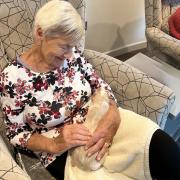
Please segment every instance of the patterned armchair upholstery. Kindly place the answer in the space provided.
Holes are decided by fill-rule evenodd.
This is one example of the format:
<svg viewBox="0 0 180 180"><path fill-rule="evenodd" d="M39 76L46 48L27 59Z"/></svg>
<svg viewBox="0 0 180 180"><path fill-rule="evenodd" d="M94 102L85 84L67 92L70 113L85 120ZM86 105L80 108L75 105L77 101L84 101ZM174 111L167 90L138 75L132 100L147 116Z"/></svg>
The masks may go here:
<svg viewBox="0 0 180 180"><path fill-rule="evenodd" d="M118 101L118 104L122 107L133 111L144 116L148 117L160 125L162 129L164 128L170 109L174 102L175 96L172 90L151 78L147 75L127 64L116 59L101 53L85 49L84 54L87 59L94 67L102 78L108 83L109 83ZM34 15L37 9L48 0L19 0L15 1L3 0L0 3L0 69L2 70L17 54L21 54L26 48L29 48L32 42L32 28ZM31 179L54 179L34 156L28 156L25 154L16 150L16 159L20 166L30 175ZM9 148L10 152L14 155L14 150L7 140L5 134L5 129L3 123L3 116L1 112L0 119L0 132L1 136ZM85 7L84 0L69 0L79 11L83 18L85 18L84 7ZM83 50L84 39L80 45ZM1 171L1 164L0 169Z"/></svg>
<svg viewBox="0 0 180 180"><path fill-rule="evenodd" d="M148 46L148 50L149 50L151 56L155 56L164 61L178 68L180 68L180 40L176 39L169 35L168 19L170 15L174 13L177 8L180 7L180 0L145 0L145 5L146 25L146 34Z"/></svg>

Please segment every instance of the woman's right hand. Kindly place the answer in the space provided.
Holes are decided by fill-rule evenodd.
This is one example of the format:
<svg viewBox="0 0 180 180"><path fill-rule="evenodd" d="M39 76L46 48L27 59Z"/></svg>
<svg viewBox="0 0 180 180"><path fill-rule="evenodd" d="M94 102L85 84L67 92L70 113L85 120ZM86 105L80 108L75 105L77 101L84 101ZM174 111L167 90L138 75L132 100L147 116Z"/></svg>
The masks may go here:
<svg viewBox="0 0 180 180"><path fill-rule="evenodd" d="M58 153L62 151L67 150L73 147L81 146L86 145L88 141L89 141L92 136L89 130L82 124L67 124L69 125L65 125L60 131L60 135L59 135L55 138L54 139L54 145L52 146L53 150L51 150L55 153Z"/></svg>

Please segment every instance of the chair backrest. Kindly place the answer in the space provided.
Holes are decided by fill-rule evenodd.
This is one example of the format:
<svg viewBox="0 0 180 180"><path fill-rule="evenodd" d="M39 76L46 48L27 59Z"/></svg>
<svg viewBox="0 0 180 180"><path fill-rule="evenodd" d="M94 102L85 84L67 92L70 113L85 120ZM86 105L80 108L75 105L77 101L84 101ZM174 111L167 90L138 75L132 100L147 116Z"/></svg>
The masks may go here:
<svg viewBox="0 0 180 180"><path fill-rule="evenodd" d="M168 19L172 13L174 13L177 8L180 7L180 0L145 0L145 9L146 23L146 27L155 27L159 28L164 31L164 32L169 33L168 20Z"/></svg>
<svg viewBox="0 0 180 180"><path fill-rule="evenodd" d="M20 54L32 45L32 32L34 17L38 9L44 4L50 0L20 0L14 1L4 0L0 2L0 56L0 69L4 68L5 65L6 67L7 62L12 60L17 54ZM69 0L72 4L77 10L80 14L85 23L85 0ZM79 46L80 46L82 50L84 47L84 37L83 39Z"/></svg>

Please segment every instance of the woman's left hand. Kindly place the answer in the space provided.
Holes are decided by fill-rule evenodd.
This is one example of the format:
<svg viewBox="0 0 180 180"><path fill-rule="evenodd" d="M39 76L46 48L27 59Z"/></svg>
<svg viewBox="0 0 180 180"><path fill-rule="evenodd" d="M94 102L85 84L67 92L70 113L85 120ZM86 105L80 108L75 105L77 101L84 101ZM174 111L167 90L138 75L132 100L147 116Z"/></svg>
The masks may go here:
<svg viewBox="0 0 180 180"><path fill-rule="evenodd" d="M114 136L115 135L120 123L120 118L119 111L115 104L116 103L111 103L110 107L109 107L108 111L105 115L100 121L98 125L98 126L94 132L92 137L87 144L86 143L85 149L87 152L87 156L89 157L98 152L96 158L98 161L102 159L102 158L108 150L109 146L109 143L110 145L112 141Z"/></svg>

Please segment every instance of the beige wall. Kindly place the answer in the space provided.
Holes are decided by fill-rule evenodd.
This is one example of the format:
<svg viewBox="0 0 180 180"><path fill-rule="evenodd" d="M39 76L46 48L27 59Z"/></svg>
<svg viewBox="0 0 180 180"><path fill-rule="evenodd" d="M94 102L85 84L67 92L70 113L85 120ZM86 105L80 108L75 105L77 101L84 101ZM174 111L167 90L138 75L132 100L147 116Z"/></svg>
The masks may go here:
<svg viewBox="0 0 180 180"><path fill-rule="evenodd" d="M135 48L135 49L139 47L145 43L145 36L144 31L145 27L144 6L144 0L86 0L87 4L87 12L88 28L86 36L86 48L93 49L102 52L125 51L129 48L130 49Z"/></svg>

